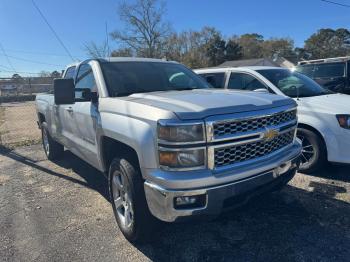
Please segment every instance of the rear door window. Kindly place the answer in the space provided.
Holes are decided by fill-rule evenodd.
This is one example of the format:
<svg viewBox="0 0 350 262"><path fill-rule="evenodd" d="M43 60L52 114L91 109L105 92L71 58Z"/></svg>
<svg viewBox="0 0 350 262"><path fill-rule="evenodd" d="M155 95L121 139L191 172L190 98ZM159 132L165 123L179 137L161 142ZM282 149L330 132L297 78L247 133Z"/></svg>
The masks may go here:
<svg viewBox="0 0 350 262"><path fill-rule="evenodd" d="M201 78L202 77L210 84L215 88L224 88L225 73L223 72L219 72L221 73L208 73L200 74Z"/></svg>
<svg viewBox="0 0 350 262"><path fill-rule="evenodd" d="M251 75L244 73L231 73L229 80L228 87L228 89L233 89L242 90L253 91L259 89L267 89L267 87L263 84L258 79Z"/></svg>

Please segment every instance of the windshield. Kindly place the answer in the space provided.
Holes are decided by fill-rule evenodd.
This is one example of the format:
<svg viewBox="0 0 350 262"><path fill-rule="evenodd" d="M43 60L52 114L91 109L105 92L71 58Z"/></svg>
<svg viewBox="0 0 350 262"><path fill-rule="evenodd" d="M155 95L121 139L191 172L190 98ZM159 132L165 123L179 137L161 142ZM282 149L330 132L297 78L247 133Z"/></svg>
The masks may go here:
<svg viewBox="0 0 350 262"><path fill-rule="evenodd" d="M256 70L266 78L274 85L278 88L286 95L292 97L307 97L323 95L333 93L323 88L313 80L306 76L297 72L292 72L286 69L269 69L267 70Z"/></svg>
<svg viewBox="0 0 350 262"><path fill-rule="evenodd" d="M302 65L297 67L296 70L297 71L306 75L313 78L325 78L340 77L344 77L345 71L345 63L343 62L337 62L335 63L330 63L314 64Z"/></svg>
<svg viewBox="0 0 350 262"><path fill-rule="evenodd" d="M101 62L101 66L110 96L114 97L117 96L125 96L136 93L177 90L189 90L193 89L210 88L209 84L203 80L193 72L181 64L162 62Z"/></svg>

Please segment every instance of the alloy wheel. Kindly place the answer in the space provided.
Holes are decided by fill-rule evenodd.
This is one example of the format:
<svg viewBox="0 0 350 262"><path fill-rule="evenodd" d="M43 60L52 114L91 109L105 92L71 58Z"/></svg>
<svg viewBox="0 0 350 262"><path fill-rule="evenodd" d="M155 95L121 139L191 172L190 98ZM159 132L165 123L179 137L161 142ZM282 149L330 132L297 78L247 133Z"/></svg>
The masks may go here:
<svg viewBox="0 0 350 262"><path fill-rule="evenodd" d="M116 170L113 174L112 183L112 187L113 199L115 206L116 212L121 223L124 227L129 227L133 224L134 220L134 213L133 209L131 196L130 192L130 188L126 178L121 172L117 171Z"/></svg>
<svg viewBox="0 0 350 262"><path fill-rule="evenodd" d="M312 144L305 136L300 136L300 135L298 136L302 143L301 162L301 166L307 166L311 164L314 160L315 158L315 154L316 150Z"/></svg>

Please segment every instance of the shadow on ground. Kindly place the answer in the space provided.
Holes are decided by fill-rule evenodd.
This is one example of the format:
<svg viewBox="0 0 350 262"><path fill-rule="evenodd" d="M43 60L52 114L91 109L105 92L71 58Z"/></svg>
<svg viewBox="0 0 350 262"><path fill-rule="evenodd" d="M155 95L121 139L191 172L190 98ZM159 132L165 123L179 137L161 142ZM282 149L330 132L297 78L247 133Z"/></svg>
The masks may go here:
<svg viewBox="0 0 350 262"><path fill-rule="evenodd" d="M347 261L350 256L350 203L334 199L335 194L347 192L347 188L341 186L312 181L308 184L313 190L311 192L288 186L280 192L262 196L252 201L240 208L224 214L214 221L206 222L193 222L177 224L165 224L163 230L157 233L156 240L149 244L139 245L135 247L152 261ZM64 168L73 170L82 180L53 171L32 159L0 146L0 153L8 157L54 176L85 186L98 192L107 199L107 180L96 170L69 152L65 152L63 159L54 163ZM346 184L349 167L333 167L329 172L320 174L321 178L334 175Z"/></svg>

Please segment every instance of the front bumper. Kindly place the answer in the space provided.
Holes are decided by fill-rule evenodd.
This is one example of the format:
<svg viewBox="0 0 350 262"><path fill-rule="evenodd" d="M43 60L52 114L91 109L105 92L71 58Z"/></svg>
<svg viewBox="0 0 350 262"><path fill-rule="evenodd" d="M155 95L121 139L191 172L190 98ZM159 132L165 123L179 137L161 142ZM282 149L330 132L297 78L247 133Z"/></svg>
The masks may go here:
<svg viewBox="0 0 350 262"><path fill-rule="evenodd" d="M277 187L285 184L293 178L300 164L299 153L291 159L285 162L276 168L239 180L226 184L197 189L175 190L169 190L147 181L144 184L145 192L148 206L152 214L159 219L164 221L171 222L181 220L189 216L203 216L214 217L218 215L225 209L229 209L245 202L255 195L260 194L266 191L270 191ZM204 196L205 200L201 206L194 208L181 208L175 207L175 198L185 196Z"/></svg>

